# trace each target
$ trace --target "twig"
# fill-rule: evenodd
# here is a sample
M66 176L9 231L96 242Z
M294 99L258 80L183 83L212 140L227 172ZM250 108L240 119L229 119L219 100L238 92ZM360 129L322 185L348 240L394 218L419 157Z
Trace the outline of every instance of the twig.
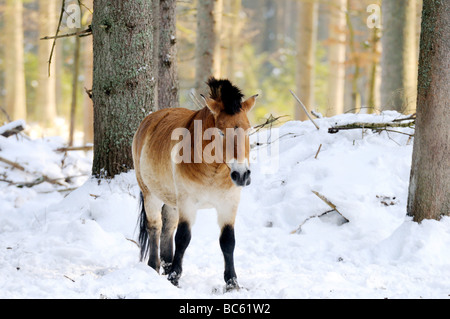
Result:
M55 184L62 186L65 186L66 184L58 182L58 180L62 178L54 179L52 179L45 175L42 175L42 176L38 178L33 182L29 183L31 186L24 185L22 186L30 187L41 183L45 181L50 183ZM27 171L24 167L17 163L11 161L2 157L0 157L0 161L5 163L28 174L35 175L34 173L31 173Z
M51 50L48 63L48 75L50 78L50 72L51 62L55 46L56 46L56 41L60 28L63 16L65 9L65 0L62 0L62 4L61 11L57 28L53 41Z
M342 213L338 211L337 207L324 196L316 191L312 190L312 192L329 206L343 217L346 221L346 222L350 222L349 221L346 217L342 215Z
M57 152L77 151L87 151L92 149L94 147L91 145L86 145L82 146L62 147L55 150Z
M304 111L308 117L312 122L319 131L319 126L317 125L309 114L306 108L299 98L291 91L293 90L289 90L290 92L293 96L299 103Z
M307 218L300 224L296 230L291 231L291 234L299 233L301 231L301 227L309 220L313 218L319 218L325 215L334 211L336 210L332 209L325 212L315 216L311 216Z
M323 144L320 144L318 149L314 158L317 159L317 157L321 149L322 145Z
M53 39L55 40L61 38L75 36L83 37L84 36L88 36L92 34L92 30L90 25L87 29L71 33L60 35L50 36L46 36L42 38L39 39L42 40L49 40Z
M270 125L271 127L273 123L277 121L281 118L283 117L287 117L289 115L284 115L276 117L274 117L271 113L266 119L266 120L264 123L257 125L253 127L253 132L249 135L251 135L257 132L263 128Z
M202 104L198 99L193 92L190 92L190 96L196 108L200 110L201 109L203 108Z

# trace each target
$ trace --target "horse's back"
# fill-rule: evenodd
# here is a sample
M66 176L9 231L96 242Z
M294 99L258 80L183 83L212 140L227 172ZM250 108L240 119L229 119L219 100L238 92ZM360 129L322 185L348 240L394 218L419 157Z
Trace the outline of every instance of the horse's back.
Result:
M138 182L142 190L147 190L152 192L162 200L167 203L173 202L175 194L174 193L171 157L171 151L175 142L171 138L173 130L177 128L185 127L194 113L194 111L183 108L167 108L149 114L141 123L135 134L133 141L133 158Z

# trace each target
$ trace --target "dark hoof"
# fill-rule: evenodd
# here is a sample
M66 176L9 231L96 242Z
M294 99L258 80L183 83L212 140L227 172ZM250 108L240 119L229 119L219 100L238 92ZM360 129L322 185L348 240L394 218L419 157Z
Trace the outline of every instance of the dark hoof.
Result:
M173 285L178 287L180 276L181 278L181 274L179 274L175 271L173 271L169 273L167 278Z
M163 261L161 262L161 266L163 270L162 275L167 275L169 274L172 267L172 263L167 263Z
M226 282L225 291L225 292L236 291L236 290L240 290L240 286L238 285L237 278L236 279L235 277L230 279Z

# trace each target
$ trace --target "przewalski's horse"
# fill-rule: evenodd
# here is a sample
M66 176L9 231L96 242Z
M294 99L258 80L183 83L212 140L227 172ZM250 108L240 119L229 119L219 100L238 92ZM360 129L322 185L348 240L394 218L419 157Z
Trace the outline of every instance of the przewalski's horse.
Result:
M134 136L132 149L136 175L141 191L141 205L139 242L141 249L141 261L149 256L148 264L159 273L160 261L157 250L160 249L161 264L165 273L173 284L177 286L182 270L182 259L191 238L191 227L195 220L197 209L215 208L218 215L218 221L221 231L219 240L225 263L224 277L227 289L238 288L233 256L235 246L234 223L240 198L241 186L250 185L249 152L249 142L247 133L251 127L246 113L254 106L257 94L242 102L243 95L239 89L227 80L217 80L211 77L207 83L210 89L210 97L203 97L207 106L197 112L183 108L167 108L152 113L143 120ZM185 140L183 149L179 148L181 142L173 139L174 132L181 131ZM173 235L176 228L175 253L173 256ZM182 160L173 160L182 151ZM222 142L211 148L211 141ZM232 132L246 132L240 135Z

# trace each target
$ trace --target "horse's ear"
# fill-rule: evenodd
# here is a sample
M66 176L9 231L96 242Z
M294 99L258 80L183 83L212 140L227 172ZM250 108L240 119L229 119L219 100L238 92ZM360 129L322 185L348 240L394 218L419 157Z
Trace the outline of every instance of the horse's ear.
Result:
M221 108L219 103L213 99L209 97L206 97L202 94L200 94L209 110L215 115L218 115L220 112Z
M258 97L258 94L256 94L246 100L242 103L242 109L246 112L250 111L254 106L256 102L256 98Z

